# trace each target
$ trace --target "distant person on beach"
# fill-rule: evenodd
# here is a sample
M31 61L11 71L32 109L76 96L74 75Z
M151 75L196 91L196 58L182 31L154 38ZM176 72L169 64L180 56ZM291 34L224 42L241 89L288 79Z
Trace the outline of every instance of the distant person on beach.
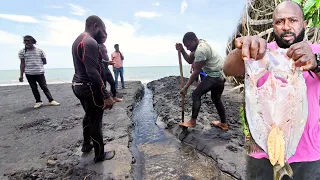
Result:
M275 37L275 41L269 43L264 39L257 36L245 36L235 39L235 47L237 48L230 52L226 58L223 69L226 75L231 76L239 76L245 74L245 67L243 59L253 59L260 60L265 54L267 49L274 50L280 48L287 49L287 56L295 61L295 66L303 68L303 75L305 79L307 89L308 111L308 118L301 138L294 154L288 161L293 171L293 180L313 180L320 179L320 113L319 99L320 95L320 44L314 44L304 41L305 33L305 29L307 25L302 8L294 2L290 1L285 1L277 5L273 13L273 29ZM268 159L268 155L261 149L254 152L248 152L247 161L247 180L273 180L273 167ZM256 145L251 135L247 140L248 147ZM286 176L282 179L292 179ZM263 77L264 81L267 78Z
M117 95L117 91L115 86L115 82L113 77L108 67L110 65L114 65L114 62L109 60L108 52L106 46L104 44L107 38L108 37L104 36L101 44L99 44L100 52L101 52L102 60L104 67L104 79L105 85L107 81L109 83L111 87L111 91L113 96L113 100L116 102L121 102L122 100L115 95Z
M115 77L115 85L117 89L118 87L118 77L120 73L121 82L122 86L123 89L127 88L125 87L124 78L123 72L124 74L123 63L124 57L122 52L119 49L119 44L115 44L114 46L115 50L111 55L113 63L114 61L113 68L113 69Z
M180 93L186 94L189 87L196 79L199 75L202 69L207 75L206 77L193 92L192 95L193 104L192 105L192 113L191 120L186 122L180 123L180 126L189 127L195 127L198 115L201 105L201 96L211 91L211 98L217 109L221 122L214 120L210 123L224 130L228 130L224 105L221 100L221 96L224 89L225 79L224 75L222 71L223 60L221 56L211 48L211 46L204 40L198 39L194 32L187 32L183 38L183 43L187 50L191 51L191 56L187 54L183 47L181 43L176 43L176 49L180 51L186 61L190 64L194 63L193 67L193 71L188 81L185 86L181 89Z
M27 35L23 37L25 48L19 51L18 55L20 60L20 76L19 81L23 83L23 74L25 73L26 77L31 88L34 96L36 100L36 105L35 103L34 108L38 108L42 106L43 105L40 94L38 90L38 87L37 82L41 88L46 96L49 102L49 105L56 106L60 105L61 104L54 100L47 86L46 79L44 73L44 67L47 63L46 57L45 53L41 49L34 46L37 42L32 36L28 35Z
M102 122L104 109L111 109L115 101L112 98L106 88L103 80L102 61L99 46L102 42L102 38L107 35L105 24L98 16L93 15L86 18L85 28L85 32L82 33L77 37L72 46L72 53L75 71L75 73L72 82L72 88L75 95L80 101L85 113L83 121L83 135L84 139L81 151L85 153L90 152L94 147L94 155L95 153L94 161L95 163L114 158L115 151L104 152L104 146L102 128ZM93 146L91 143L92 139Z

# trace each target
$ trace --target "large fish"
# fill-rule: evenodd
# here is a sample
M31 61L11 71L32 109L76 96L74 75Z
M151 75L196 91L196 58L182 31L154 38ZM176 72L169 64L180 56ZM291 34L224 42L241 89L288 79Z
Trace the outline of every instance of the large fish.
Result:
M270 162L274 167L274 179L281 179L284 174L292 176L292 170L287 161L295 152L304 129L307 119L308 113L308 109L305 80L302 71L294 66L294 62L286 56L286 50L282 49L272 50L268 49L264 57L260 60L245 60L245 108L248 126L249 126L250 134L255 142L262 150L268 154Z

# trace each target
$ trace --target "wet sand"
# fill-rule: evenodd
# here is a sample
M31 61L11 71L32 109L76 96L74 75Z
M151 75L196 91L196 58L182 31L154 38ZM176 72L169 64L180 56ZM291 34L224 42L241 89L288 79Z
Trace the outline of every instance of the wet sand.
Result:
M42 91L39 92L45 105L39 109L33 109L34 99L29 86L14 86L0 87L1 102L0 107L0 162L0 179L87 179L133 179L132 172L132 165L136 163L130 151L132 139L132 122L131 117L133 109L143 96L144 90L142 82L126 82L129 89L119 90L119 97L124 96L124 101L116 104L113 109L105 111L103 121L103 131L106 150L117 150L114 159L97 164L93 163L93 152L84 156L81 151L82 135L82 119L84 112L79 101L74 95L69 84L48 85L53 97L62 105L55 107L47 106L47 101ZM238 179L244 179L245 169L245 154L243 148L243 136L239 119L239 106L242 100L241 95L227 92L232 86L227 84L223 97L223 101L226 107L227 117L231 127L227 134L219 129L210 127L209 122L218 116L214 106L211 102L209 93L203 98L199 121L196 128L189 128L188 133L182 133L177 124L181 118L179 87L179 77L173 77L166 77L149 83L148 87L153 91L154 97L153 102L155 110L158 115L157 124L163 124L166 128L176 134L179 139L191 145L205 155L212 158L219 169ZM191 90L186 99L186 116L191 110Z
M101 179L132 179L131 172L132 155L128 147L131 140L131 132L132 124L130 116L134 106L141 98L143 94L143 87L141 82L127 82L129 88L124 90L119 89L119 97L124 96L124 101L114 105L113 109L109 110L105 110L103 121L103 130L105 146L105 150L115 150L117 155L111 160L96 164L93 163L93 151L87 155L83 155L81 151L82 137L82 119L84 112L78 99L74 96L70 84L48 85L53 97L62 105L55 107L47 106L47 100L42 92L40 91L44 106L39 109L33 109L34 99L31 90L29 86L14 86L0 87L0 95L1 99L0 110L0 175L0 179L78 179L94 180Z
M163 128L159 122L157 122L157 115L153 107L153 95L150 89L146 88L144 92L145 95L136 107L133 112L132 120L134 124L134 132L132 144L132 147L136 147L138 154L133 157L137 160L133 167L134 174L134 178L138 180L146 179L147 180L233 180L235 179L220 171L213 159L204 155L186 143L182 142L166 129Z
M198 150L208 156L214 159L219 169L224 172L238 179L245 179L246 171L246 154L244 148L244 136L241 128L239 107L243 101L243 95L236 91L230 92L234 85L227 83L226 84L222 98L226 110L227 120L229 124L229 131L225 132L215 127L210 127L210 122L214 119L219 119L216 109L210 98L210 91L207 95L202 97L202 104L198 118L197 125L195 128L188 128L187 131L183 130L177 125L181 120L181 100L179 92L180 88L180 77L176 76L170 76L148 83L148 88L153 91L154 108L158 114L158 121L163 122L168 130L169 129L181 140L191 145ZM192 104L191 97L192 91L196 88L193 84L189 89L185 101L185 121L189 120L191 116L191 108ZM183 80L186 84L187 79Z

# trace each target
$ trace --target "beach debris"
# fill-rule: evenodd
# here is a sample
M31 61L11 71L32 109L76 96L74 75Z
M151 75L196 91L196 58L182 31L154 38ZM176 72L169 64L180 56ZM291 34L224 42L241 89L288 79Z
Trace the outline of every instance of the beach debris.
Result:
M85 176L84 179L85 180L90 176L92 175L90 174L89 174Z
M47 162L47 164L52 166L56 164L57 162L58 161L49 159Z

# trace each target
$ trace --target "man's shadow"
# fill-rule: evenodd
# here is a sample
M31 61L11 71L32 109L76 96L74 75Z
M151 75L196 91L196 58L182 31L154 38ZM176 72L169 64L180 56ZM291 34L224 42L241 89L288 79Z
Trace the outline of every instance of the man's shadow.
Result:
M24 114L30 112L35 111L40 109L49 107L51 105L43 105L39 108L29 107L24 108L20 110L14 111L19 114Z

